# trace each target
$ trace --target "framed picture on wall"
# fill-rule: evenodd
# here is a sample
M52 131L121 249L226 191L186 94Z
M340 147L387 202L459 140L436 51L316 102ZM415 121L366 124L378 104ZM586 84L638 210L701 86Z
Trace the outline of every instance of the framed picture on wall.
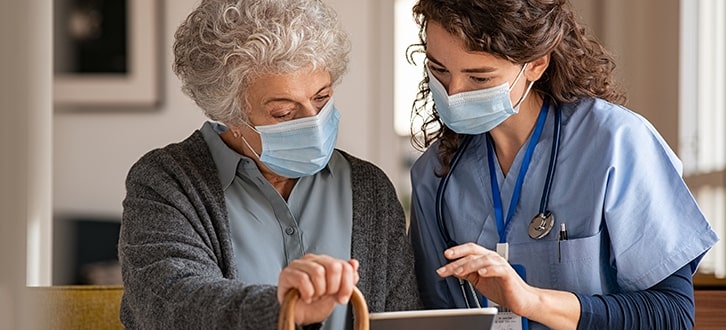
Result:
M159 42L158 4L156 0L56 0L54 8L54 69L53 98L55 106L128 106L151 107L159 102L158 46Z

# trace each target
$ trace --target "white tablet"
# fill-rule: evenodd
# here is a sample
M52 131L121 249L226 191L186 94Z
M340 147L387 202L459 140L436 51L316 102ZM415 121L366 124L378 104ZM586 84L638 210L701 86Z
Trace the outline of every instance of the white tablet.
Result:
M486 308L425 310L373 313L370 314L370 330L434 330L467 329L486 330L491 329L497 310L494 306Z

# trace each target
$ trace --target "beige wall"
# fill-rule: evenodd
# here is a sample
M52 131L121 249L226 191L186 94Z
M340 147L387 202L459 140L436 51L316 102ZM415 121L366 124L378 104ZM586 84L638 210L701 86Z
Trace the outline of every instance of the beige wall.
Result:
M572 0L576 7L604 44L614 53L617 65L617 74L626 89L629 99L628 107L649 119L665 138L671 147L676 151L678 144L678 107L679 15L679 0Z

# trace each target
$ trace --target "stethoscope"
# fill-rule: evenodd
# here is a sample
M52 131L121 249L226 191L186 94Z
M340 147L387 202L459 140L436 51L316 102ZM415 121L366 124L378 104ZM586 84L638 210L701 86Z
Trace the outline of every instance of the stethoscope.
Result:
M553 138L547 174L540 202L539 213L533 218L528 227L528 233L531 238L537 240L547 236L554 226L555 221L553 213L548 208L549 197L556 168L561 130L561 110L556 106L555 113L555 119L553 127ZM437 191L435 207L437 222L442 236L448 248L459 245L451 236L446 225L443 213L443 209L444 193L453 172L472 140L473 135L465 135L461 143L451 161L449 171L441 180L438 186ZM475 301L477 307L481 307L479 301L472 285L468 282L460 279L459 284L467 306L470 307L469 299L464 286L468 283L469 290ZM544 102L549 103L546 99Z

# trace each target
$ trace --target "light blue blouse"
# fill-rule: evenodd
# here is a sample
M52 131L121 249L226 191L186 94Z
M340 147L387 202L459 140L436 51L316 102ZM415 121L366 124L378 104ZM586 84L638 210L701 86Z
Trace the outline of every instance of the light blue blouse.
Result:
M559 155L549 201L549 209L555 216L555 228L540 241L528 237L528 224L538 212L549 161L553 136L554 107L550 109L544 128L525 178L520 201L506 233L510 262L526 267L526 281L532 286L589 294L605 294L648 289L688 263L694 272L704 253L718 240L681 177L682 164L649 122L634 112L598 99L586 99L577 103L561 105L562 121ZM411 172L413 189L411 233L416 257L416 270L425 306L432 308L450 308L466 306L456 279L440 279L434 270L448 262L443 256L445 245L435 213L439 178L433 174L441 168L437 155L438 144L433 144L415 163ZM495 251L498 235L493 206L487 160L486 138L483 134L474 137L453 173L444 194L443 212L447 229L457 243L474 242ZM517 154L507 177L495 162L504 211L508 210L513 188L528 141ZM566 224L568 239L558 247L558 230L561 222Z
M287 201L273 187L262 175L254 161L230 149L217 134L226 130L226 126L208 121L200 130L209 148L218 170L223 187L229 215L232 243L240 280L246 283L277 285L280 271L291 262L307 253L322 254L345 260L350 259L352 228L352 191L350 165L341 153L335 151L326 167L316 174L299 178ZM324 323L323 329L339 329L350 328L346 305L338 305L331 316Z

